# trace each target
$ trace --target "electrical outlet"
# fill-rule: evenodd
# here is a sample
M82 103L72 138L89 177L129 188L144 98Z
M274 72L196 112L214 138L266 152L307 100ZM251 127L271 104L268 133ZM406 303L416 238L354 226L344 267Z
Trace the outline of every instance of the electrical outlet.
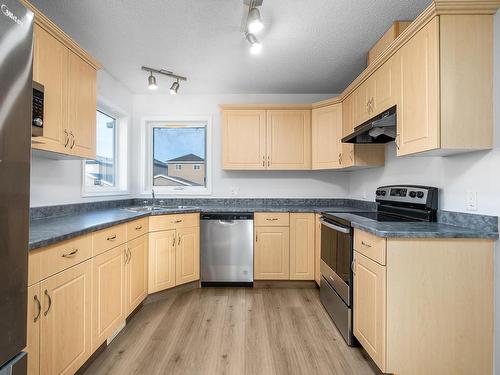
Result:
M466 194L466 210L469 211L477 211L477 192L471 191L467 191Z

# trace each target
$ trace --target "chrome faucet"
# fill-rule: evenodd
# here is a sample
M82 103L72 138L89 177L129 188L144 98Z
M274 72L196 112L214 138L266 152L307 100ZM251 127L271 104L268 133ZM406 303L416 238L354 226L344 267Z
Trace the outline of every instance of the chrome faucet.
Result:
M152 207L154 208L156 206L156 202L155 193L154 189L152 189Z

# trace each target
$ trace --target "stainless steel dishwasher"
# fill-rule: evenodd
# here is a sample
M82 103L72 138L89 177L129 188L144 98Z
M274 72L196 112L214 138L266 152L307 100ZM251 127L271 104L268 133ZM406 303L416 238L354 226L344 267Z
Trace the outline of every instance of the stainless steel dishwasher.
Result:
M208 213L201 215L201 286L253 286L253 213Z

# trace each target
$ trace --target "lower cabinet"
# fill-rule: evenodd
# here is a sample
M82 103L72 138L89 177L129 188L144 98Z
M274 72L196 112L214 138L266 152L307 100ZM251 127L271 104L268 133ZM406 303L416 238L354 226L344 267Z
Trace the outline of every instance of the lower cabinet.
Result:
M97 256L92 259L92 294L93 298L92 305L92 351L94 351L113 334L124 321L126 317L125 304L125 272L127 253L125 245L121 245Z
M42 294L41 304L42 310L40 324L40 347L39 356L40 374L44 375L65 374L74 374L91 355L91 310L92 268L91 261L89 260L44 280L40 284L40 290Z
M314 253L314 269L315 273L314 274L314 278L318 286L320 285L321 277L320 269L321 253L321 224L320 220L321 216L320 214L315 214L315 239L314 244L315 248Z
M199 229L199 225L195 227L179 228L174 230L160 231L149 234L149 278L148 289L149 293L153 293L179 285L198 280L200 277L199 251L200 252L199 238L200 234Z
M290 213L290 280L314 280L315 263L314 252L315 235L314 234L314 226L315 218L313 213Z
M25 350L28 354L27 370L29 375L38 375L40 372L39 366L40 354L40 323L42 316L42 312L40 288L40 282L29 287L28 288L27 319L27 345Z
M254 280L288 280L290 276L289 255L290 257L289 246L289 227L255 227L254 259Z
M354 280L354 334L371 357L381 370L385 373L386 363L386 268L385 267L355 251L354 256L355 267Z
M136 309L147 296L148 292L148 235L143 235L128 242L127 245L126 272L125 300L126 306L125 310L127 316Z

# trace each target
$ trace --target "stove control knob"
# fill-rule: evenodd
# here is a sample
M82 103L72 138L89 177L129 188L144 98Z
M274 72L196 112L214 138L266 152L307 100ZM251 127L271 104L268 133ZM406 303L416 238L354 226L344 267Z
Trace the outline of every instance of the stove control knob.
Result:
M386 191L384 190L382 190L381 193L382 196L385 196L386 195Z
M420 190L417 194L417 198L421 198L420 199L424 197L424 193L421 191Z
M410 191L409 194L409 195L411 198L415 198L417 195L418 194L414 191Z
M381 195L381 191L379 190L377 190L376 193L377 196L380 196Z

